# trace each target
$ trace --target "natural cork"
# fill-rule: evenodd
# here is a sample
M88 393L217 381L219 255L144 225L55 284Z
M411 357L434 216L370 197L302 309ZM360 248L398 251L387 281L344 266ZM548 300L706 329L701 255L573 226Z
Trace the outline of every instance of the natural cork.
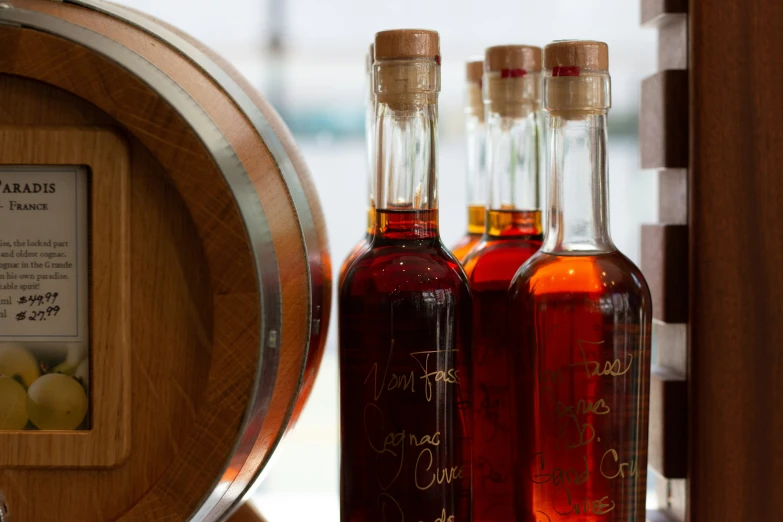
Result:
M466 62L466 80L469 82L481 82L484 70L484 63L483 59L474 59Z
M523 118L540 110L540 77L542 58L542 48L525 45L504 45L487 48L485 53L484 100L487 110L502 117Z
M585 113L603 113L611 107L610 77L608 71L608 47L604 42L590 41L555 41L544 48L545 88L545 108L552 114L568 119L583 118Z
M482 81L484 65L482 60L471 60L466 63L466 104L465 106L466 114L471 114L478 118L479 122L484 122L484 104L482 92Z
M375 36L375 61L395 59L433 58L440 61L439 34L435 31L420 29L399 29L378 32Z
M564 40L552 42L544 48L544 68L549 71L556 67L576 67L593 71L608 72L608 47L606 43L597 41Z
M487 48L485 52L485 71L490 72L495 71L512 70L516 71L521 70L528 72L540 72L542 63L542 51L540 47L525 45L501 45Z

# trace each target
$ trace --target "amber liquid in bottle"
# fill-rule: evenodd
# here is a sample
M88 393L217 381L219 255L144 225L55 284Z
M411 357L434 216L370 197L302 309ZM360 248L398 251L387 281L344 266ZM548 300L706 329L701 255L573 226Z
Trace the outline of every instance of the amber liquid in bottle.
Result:
M541 218L540 211L488 211L488 231L465 261L465 270L468 275L473 297L474 401L474 452L473 457L474 521L514 521L513 500L515 494L512 455L511 405L509 384L510 344L508 333L507 293L510 282L519 267L540 248L542 239Z
M340 299L340 346L342 423L341 458L343 520L352 522L424 520L468 520L470 505L470 466L469 409L470 371L469 362L471 302L468 286L456 260L445 250L437 234L437 210L425 211L378 210L378 232L371 247L349 270Z
M541 138L539 85L540 73L519 57L525 53L537 54L540 65L540 49L526 46L502 46L488 49L484 79L484 100L486 108L488 201L485 234L463 262L470 283L474 301L473 336L474 358L474 461L473 486L474 522L514 522L515 482L513 460L512 402L508 368L511 363L507 293L515 273L541 246L543 237L540 192Z
M369 248L348 268L339 298L339 337L341 433L341 520L345 522L470 522L471 440L472 423L471 396L471 323L472 303L466 277L459 263L443 245L439 237L435 161L436 95L439 84L439 66L435 56L419 60L392 60L376 62L378 104L377 141L378 145L377 204L374 236ZM409 95L404 80L414 78L415 95Z
M645 521L646 455L650 327L650 296L640 272L625 256L616 251L607 254L566 256L540 253L526 267L526 276L518 279L512 290L512 314L521 321L517 346L536 346L535 352L523 351L513 372L525 385L517 396L517 409L524 419L536 417L533 426L527 426L523 419L517 441L520 459L519 480L529 494L519 497L522 510L530 516L519 520L641 522Z
M467 233L455 244L451 250L455 257L462 263L465 258L475 246L482 238L485 226L485 209L484 205L470 205L468 208L468 226Z
M545 99L550 116L549 221L543 248L524 265L515 277L509 292L514 362L511 369L514 382L517 476L517 521L644 522L646 481L651 319L650 293L640 271L614 246L609 235L606 184L606 121L609 81L606 71L586 71L589 81L581 82L579 67L573 67L558 75L548 71L545 80ZM545 61L551 46L585 45L581 42L558 42L545 49ZM592 89L583 97L580 88Z

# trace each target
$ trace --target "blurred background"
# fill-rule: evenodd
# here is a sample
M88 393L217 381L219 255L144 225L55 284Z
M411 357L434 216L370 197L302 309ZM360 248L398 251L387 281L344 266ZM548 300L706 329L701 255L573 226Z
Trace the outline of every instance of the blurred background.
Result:
M441 33L442 91L440 98L440 139L439 176L441 233L446 246L454 243L466 228L463 123L464 61L481 56L487 46L512 43L543 45L554 39L596 39L609 43L613 105L609 120L610 208L611 230L616 245L638 265L640 248L640 224L657 220L657 181L654 173L639 170L637 115L641 79L656 70L656 31L640 28L639 0L549 0L543 3L526 0L362 0L220 0L118 0L123 4L139 9L187 31L231 61L275 107L292 130L310 168L325 211L335 272L365 230L367 202L364 109L366 96L365 55L376 30L409 27L433 28ZM323 365L311 399L297 425L280 448L252 500L271 522L338 522L338 432L336 323L333 319ZM653 494L648 495L648 508L655 507ZM654 477L651 473L648 490L654 491Z

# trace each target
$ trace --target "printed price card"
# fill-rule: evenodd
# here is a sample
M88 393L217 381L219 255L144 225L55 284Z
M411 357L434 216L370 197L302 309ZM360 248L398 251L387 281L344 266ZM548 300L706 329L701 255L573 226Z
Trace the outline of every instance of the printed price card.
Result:
M42 166L38 167L0 167L0 429L31 429L54 430L88 429L88 303L88 269L89 265L88 226L88 171L80 167Z

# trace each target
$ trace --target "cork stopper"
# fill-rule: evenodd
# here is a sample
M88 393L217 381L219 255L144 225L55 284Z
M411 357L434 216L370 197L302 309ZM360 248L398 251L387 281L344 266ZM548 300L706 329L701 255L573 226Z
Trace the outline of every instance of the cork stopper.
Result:
M375 61L373 67L373 75L375 92L378 104L386 104L392 110L400 111L421 109L422 105L436 103L437 95L440 90L440 70L439 37L436 31L414 29L381 31L375 35L374 49Z
M586 114L604 112L611 107L610 78L608 71L608 47L604 42L572 40L568 41L555 41L544 48L544 106L551 114L570 119L581 118Z
M484 103L482 93L482 80L484 69L484 64L483 59L474 59L466 62L466 81L465 112L466 116L477 118L480 124L484 122Z
M489 114L496 114L502 117L523 118L540 110L540 77L542 58L542 48L525 45L505 45L488 48L485 53L484 100L486 108Z
M481 82L484 70L484 63L483 59L473 59L466 62L466 80L469 82Z
M374 45L375 61L397 59L433 58L440 63L439 35L436 31L420 29L399 29L397 30L387 30L376 33Z
M541 72L542 56L542 50L538 47L526 45L501 45L487 48L485 52L485 71L489 72L496 71L500 71L537 72Z
M544 52L544 67L548 70L559 68L575 68L601 72L608 72L608 47L606 43L595 41L565 40L553 42L546 46Z

